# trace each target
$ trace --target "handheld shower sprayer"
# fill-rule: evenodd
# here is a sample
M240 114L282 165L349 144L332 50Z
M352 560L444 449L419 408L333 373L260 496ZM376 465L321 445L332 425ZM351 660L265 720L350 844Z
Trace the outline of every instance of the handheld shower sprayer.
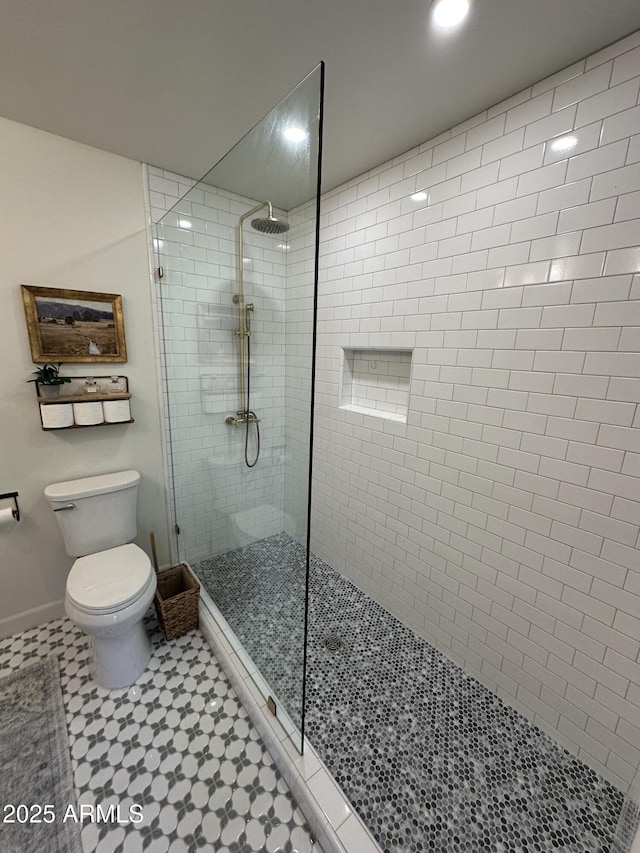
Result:
M254 303L244 304L243 255L243 225L246 220L266 207L268 211L267 217L252 218L251 227L260 233L272 235L281 234L289 230L290 226L285 219L274 215L273 207L270 201L264 201L240 217L237 228L238 272L238 291L233 297L233 301L238 307L238 327L234 333L238 340L239 405L235 416L228 416L224 422L230 425L246 424L244 459L247 467L252 467L257 463L260 453L260 442L259 419L250 408L251 376L250 342L252 333L251 326L251 315L254 311ZM249 462L248 455L249 428L251 423L255 423L257 446L254 462Z

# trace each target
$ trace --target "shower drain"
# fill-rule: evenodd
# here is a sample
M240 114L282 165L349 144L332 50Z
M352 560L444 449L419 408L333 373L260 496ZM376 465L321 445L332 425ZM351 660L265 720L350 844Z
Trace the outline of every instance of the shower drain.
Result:
M336 634L329 634L324 641L324 645L326 649L332 652L337 651L342 648L343 644L341 638Z

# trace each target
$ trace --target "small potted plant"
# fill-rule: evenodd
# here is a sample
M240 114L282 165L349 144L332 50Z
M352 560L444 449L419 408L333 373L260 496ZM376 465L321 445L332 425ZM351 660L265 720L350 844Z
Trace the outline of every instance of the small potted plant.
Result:
M60 389L60 385L71 382L70 377L63 377L59 375L59 371L62 364L47 363L33 372L36 378L27 380L29 382L36 382L39 394L43 397L53 397L58 396Z

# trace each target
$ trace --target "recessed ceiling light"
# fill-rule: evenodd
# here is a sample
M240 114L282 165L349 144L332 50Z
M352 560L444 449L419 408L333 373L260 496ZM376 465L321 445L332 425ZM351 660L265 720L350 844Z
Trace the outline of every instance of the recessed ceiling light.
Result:
M291 126L284 129L283 134L288 141L298 143L306 140L308 135L306 130L299 127Z
M428 196L426 192L422 191L420 191L411 195L411 199L417 202L423 201L427 200Z
M184 229L191 229L192 227L192 222L186 219L179 219L178 222L178 227Z
M444 28L449 28L454 27L461 23L468 14L470 7L470 0L435 0L432 6L432 14L434 23L439 27Z
M565 135L567 136L560 137L552 142L550 147L552 151L561 153L573 149L577 144L577 138L573 135Z

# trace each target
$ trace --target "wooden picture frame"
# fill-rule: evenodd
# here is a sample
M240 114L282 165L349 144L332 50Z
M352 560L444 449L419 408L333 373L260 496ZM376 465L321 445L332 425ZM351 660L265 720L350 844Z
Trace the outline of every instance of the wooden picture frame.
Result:
M32 358L34 362L127 362L127 357L121 295L113 294L21 285Z

